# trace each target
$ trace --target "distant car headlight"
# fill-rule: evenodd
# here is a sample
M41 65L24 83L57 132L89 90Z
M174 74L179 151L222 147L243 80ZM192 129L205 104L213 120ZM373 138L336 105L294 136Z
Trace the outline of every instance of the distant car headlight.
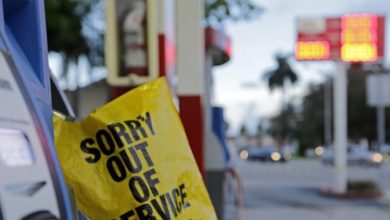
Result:
M371 157L372 161L376 163L381 163L383 160L383 156L379 153L374 153Z
M285 160L291 160L292 159L292 155L291 154L287 154L283 157L285 157Z
M249 155L248 151L246 150L244 150L240 152L240 158L245 160L248 159Z
M281 157L280 153L276 152L273 152L271 155L271 159L274 161L278 161L282 158Z
M315 153L317 156L321 156L324 152L324 150L322 146L319 146L315 148Z

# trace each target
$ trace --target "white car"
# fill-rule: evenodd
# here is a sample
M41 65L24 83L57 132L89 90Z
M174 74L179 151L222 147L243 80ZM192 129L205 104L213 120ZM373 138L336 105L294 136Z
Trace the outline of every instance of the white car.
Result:
M347 164L349 165L353 165L374 166L378 166L382 164L383 160L383 155L381 154L382 153L372 152L360 147L348 147L347 150ZM332 149L326 149L323 154L322 153L321 159L323 163L329 165L333 165L334 163L334 150Z

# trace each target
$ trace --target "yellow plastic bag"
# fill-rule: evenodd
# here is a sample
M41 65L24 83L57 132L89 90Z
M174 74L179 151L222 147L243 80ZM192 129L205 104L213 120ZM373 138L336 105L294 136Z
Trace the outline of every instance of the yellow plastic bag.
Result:
M212 220L217 219L212 205L188 143L184 130L171 98L165 79L161 78L139 87L127 93L92 113L84 120L80 122L74 122L66 121L59 117L54 116L55 140L57 151L66 180L74 190L78 207L92 220L109 220L113 219L128 220L180 219L189 220Z

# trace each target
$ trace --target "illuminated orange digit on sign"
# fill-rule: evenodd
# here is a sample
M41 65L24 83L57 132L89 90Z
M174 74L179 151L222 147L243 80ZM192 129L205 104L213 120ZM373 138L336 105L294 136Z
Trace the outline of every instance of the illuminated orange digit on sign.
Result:
M342 17L342 31L341 36L342 40L341 57L342 61L352 62L356 62L375 61L378 59L377 48L377 36L378 18L376 15L366 14L352 14L350 15L346 15Z
M304 42L298 42L295 49L295 56L297 60L319 60L328 59L330 54L329 51L329 43L325 41L306 41Z

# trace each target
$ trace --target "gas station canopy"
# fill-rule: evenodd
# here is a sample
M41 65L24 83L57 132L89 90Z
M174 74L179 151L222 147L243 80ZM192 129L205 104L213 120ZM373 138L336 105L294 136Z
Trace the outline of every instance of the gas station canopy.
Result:
M231 40L229 36L225 33L211 27L207 27L205 30L205 35L206 47L208 51L212 53L213 57L213 65L216 66L221 65L229 61L231 56Z

